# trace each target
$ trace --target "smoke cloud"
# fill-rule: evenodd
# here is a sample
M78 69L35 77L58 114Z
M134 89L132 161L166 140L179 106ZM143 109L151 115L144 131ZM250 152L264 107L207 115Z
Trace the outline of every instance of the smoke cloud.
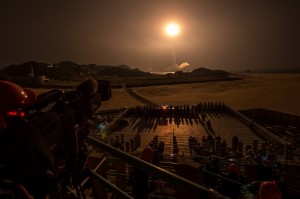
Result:
M190 64L186 62L180 64L176 67L179 69L183 69L189 66Z

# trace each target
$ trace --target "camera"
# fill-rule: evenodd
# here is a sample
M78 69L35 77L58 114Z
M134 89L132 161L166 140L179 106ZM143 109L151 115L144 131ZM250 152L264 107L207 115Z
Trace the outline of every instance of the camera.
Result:
M0 197L14 198L25 193L29 193L35 198L43 198L48 194L53 194L58 192L58 187L66 187L65 185L70 182L74 183L82 173L87 156L86 152L85 139L89 132L90 126L89 120L95 111L99 109L101 105L101 101L108 101L111 97L111 89L109 81L88 79L77 86L75 90L64 91L62 90L52 90L37 96L37 100L33 105L22 110L25 114L21 117L17 116L11 116L6 118L6 129L1 129L0 138L0 165L1 169L0 174ZM2 195L10 192L11 196ZM25 196L19 198L27 198Z

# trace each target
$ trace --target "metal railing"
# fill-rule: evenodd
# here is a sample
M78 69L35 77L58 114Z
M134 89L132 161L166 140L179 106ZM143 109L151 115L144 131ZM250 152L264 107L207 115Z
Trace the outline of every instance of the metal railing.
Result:
M196 184L161 168L145 162L138 158L115 148L90 136L87 138L88 142L104 151L109 153L118 159L121 159L138 168L145 171L150 174L167 182L183 189L190 193L194 193L195 196L199 196L205 192L214 192L209 189L198 184ZM110 183L104 178L98 174L94 171L90 176L95 179L104 186L112 192L122 197L122 198L126 198L131 197L125 192L114 185L114 184ZM223 176L209 172L205 170L202 170L203 174L216 177L225 181L226 182L241 186L244 184L242 184L231 180ZM219 196L216 198L227 198L217 193L214 193ZM299 190L288 189L294 192L299 193ZM176 162L171 165L176 167ZM239 163L239 165L244 165L243 163ZM283 175L288 175L287 173L283 173ZM112 172L111 175L115 175ZM110 175L110 173L107 174Z
M213 195L217 198L221 198L228 199L228 197L222 195L215 191L190 181L186 179L165 170L161 168L144 161L136 157L115 148L88 135L87 141L91 144L118 158L119 158L133 165L137 168L142 170L148 173L173 185L191 193L197 197L199 197L205 193ZM104 179L96 173L92 171L92 178L99 180L102 184ZM112 191L120 194L123 191L115 188L117 187L110 187ZM112 185L105 183L107 188ZM125 192L122 194L126 194Z
M121 197L122 198L127 199L131 199L134 197L132 197L122 190L108 181L100 175L97 173L93 171L91 171L90 176L96 180L104 186Z

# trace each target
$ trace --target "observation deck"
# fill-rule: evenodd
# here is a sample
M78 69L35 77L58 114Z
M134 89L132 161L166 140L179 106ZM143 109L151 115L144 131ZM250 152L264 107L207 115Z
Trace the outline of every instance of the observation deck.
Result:
M154 192L148 194L149 198L165 197L170 198L185 198L188 194L190 198L210 198L212 193L217 195L217 198L226 198L218 188L209 186L205 182L205 176L214 177L230 183L230 179L226 179L219 174L209 172L205 169L205 165L210 162L210 158L214 156L218 158L220 166L220 172L226 172L227 166L233 162L239 164L241 172L247 183L260 178L255 172L257 164L256 160L251 160L247 159L247 151L253 150L263 158L263 164L267 167L271 167L274 162L279 162L283 165L287 164L286 153L286 148L287 142L279 137L273 134L252 120L228 107L224 104L215 104L209 102L205 102L192 106L175 106L177 105L159 107L149 106L131 108L122 110L108 126L110 127L94 133L94 139L100 140L112 146L113 150L125 152L129 156L121 158L113 152L114 156L102 156L106 158L106 162L109 166L109 170L101 170L103 176L132 197L132 186L128 183L132 172L132 168L138 165L128 162L129 157L134 157L139 159L144 148L150 146L154 149L159 151L162 143L164 145L162 153L160 150L160 163L152 166L161 168L165 171L176 175L180 178L174 181L160 173L156 173L146 169L150 176L155 176L157 186ZM189 187L183 186L179 188L176 181L182 178L201 186L199 193L207 193L202 196L188 193ZM294 182L289 184L289 191L294 194L298 194ZM238 138L238 144L236 150L232 143L232 138L235 134ZM219 139L227 144L225 151L220 146ZM96 153L107 154L107 150L95 149ZM203 141L203 137L207 138L211 136L211 142ZM286 178L290 175L289 171L285 170L283 172ZM105 189L105 196L114 195ZM105 112L101 112L100 115L105 116ZM238 182L231 182L241 186ZM295 178L299 181L298 174ZM141 165L143 171L145 165Z

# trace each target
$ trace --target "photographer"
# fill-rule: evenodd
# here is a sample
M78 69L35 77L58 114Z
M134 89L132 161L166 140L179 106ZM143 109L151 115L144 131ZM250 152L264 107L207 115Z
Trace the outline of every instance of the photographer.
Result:
M24 89L13 83L0 80L0 93L1 97L0 102L0 164L3 169L1 171L0 198L4 197L11 198L27 198L31 195L35 198L43 198L48 190L46 190L46 186L48 183L48 173L50 173L52 168L54 159L53 158L36 128L29 124L24 118L25 114L22 110L35 102L36 96L32 90ZM15 190L12 192L7 192L9 189ZM2 194L9 193L9 194L2 196Z
M108 81L96 80L88 79L80 84L75 90L66 92L59 90L53 90L38 96L30 89L24 89L14 83L0 80L0 178L0 198L15 198L19 199L28 198L65 198L69 192L67 186L75 187L80 189L80 182L76 179L81 179L82 175L86 175L83 167L87 157L84 145L86 136L88 135L90 127L89 119L100 106L102 100L108 100L111 96L110 85ZM100 81L101 89L97 88Z

